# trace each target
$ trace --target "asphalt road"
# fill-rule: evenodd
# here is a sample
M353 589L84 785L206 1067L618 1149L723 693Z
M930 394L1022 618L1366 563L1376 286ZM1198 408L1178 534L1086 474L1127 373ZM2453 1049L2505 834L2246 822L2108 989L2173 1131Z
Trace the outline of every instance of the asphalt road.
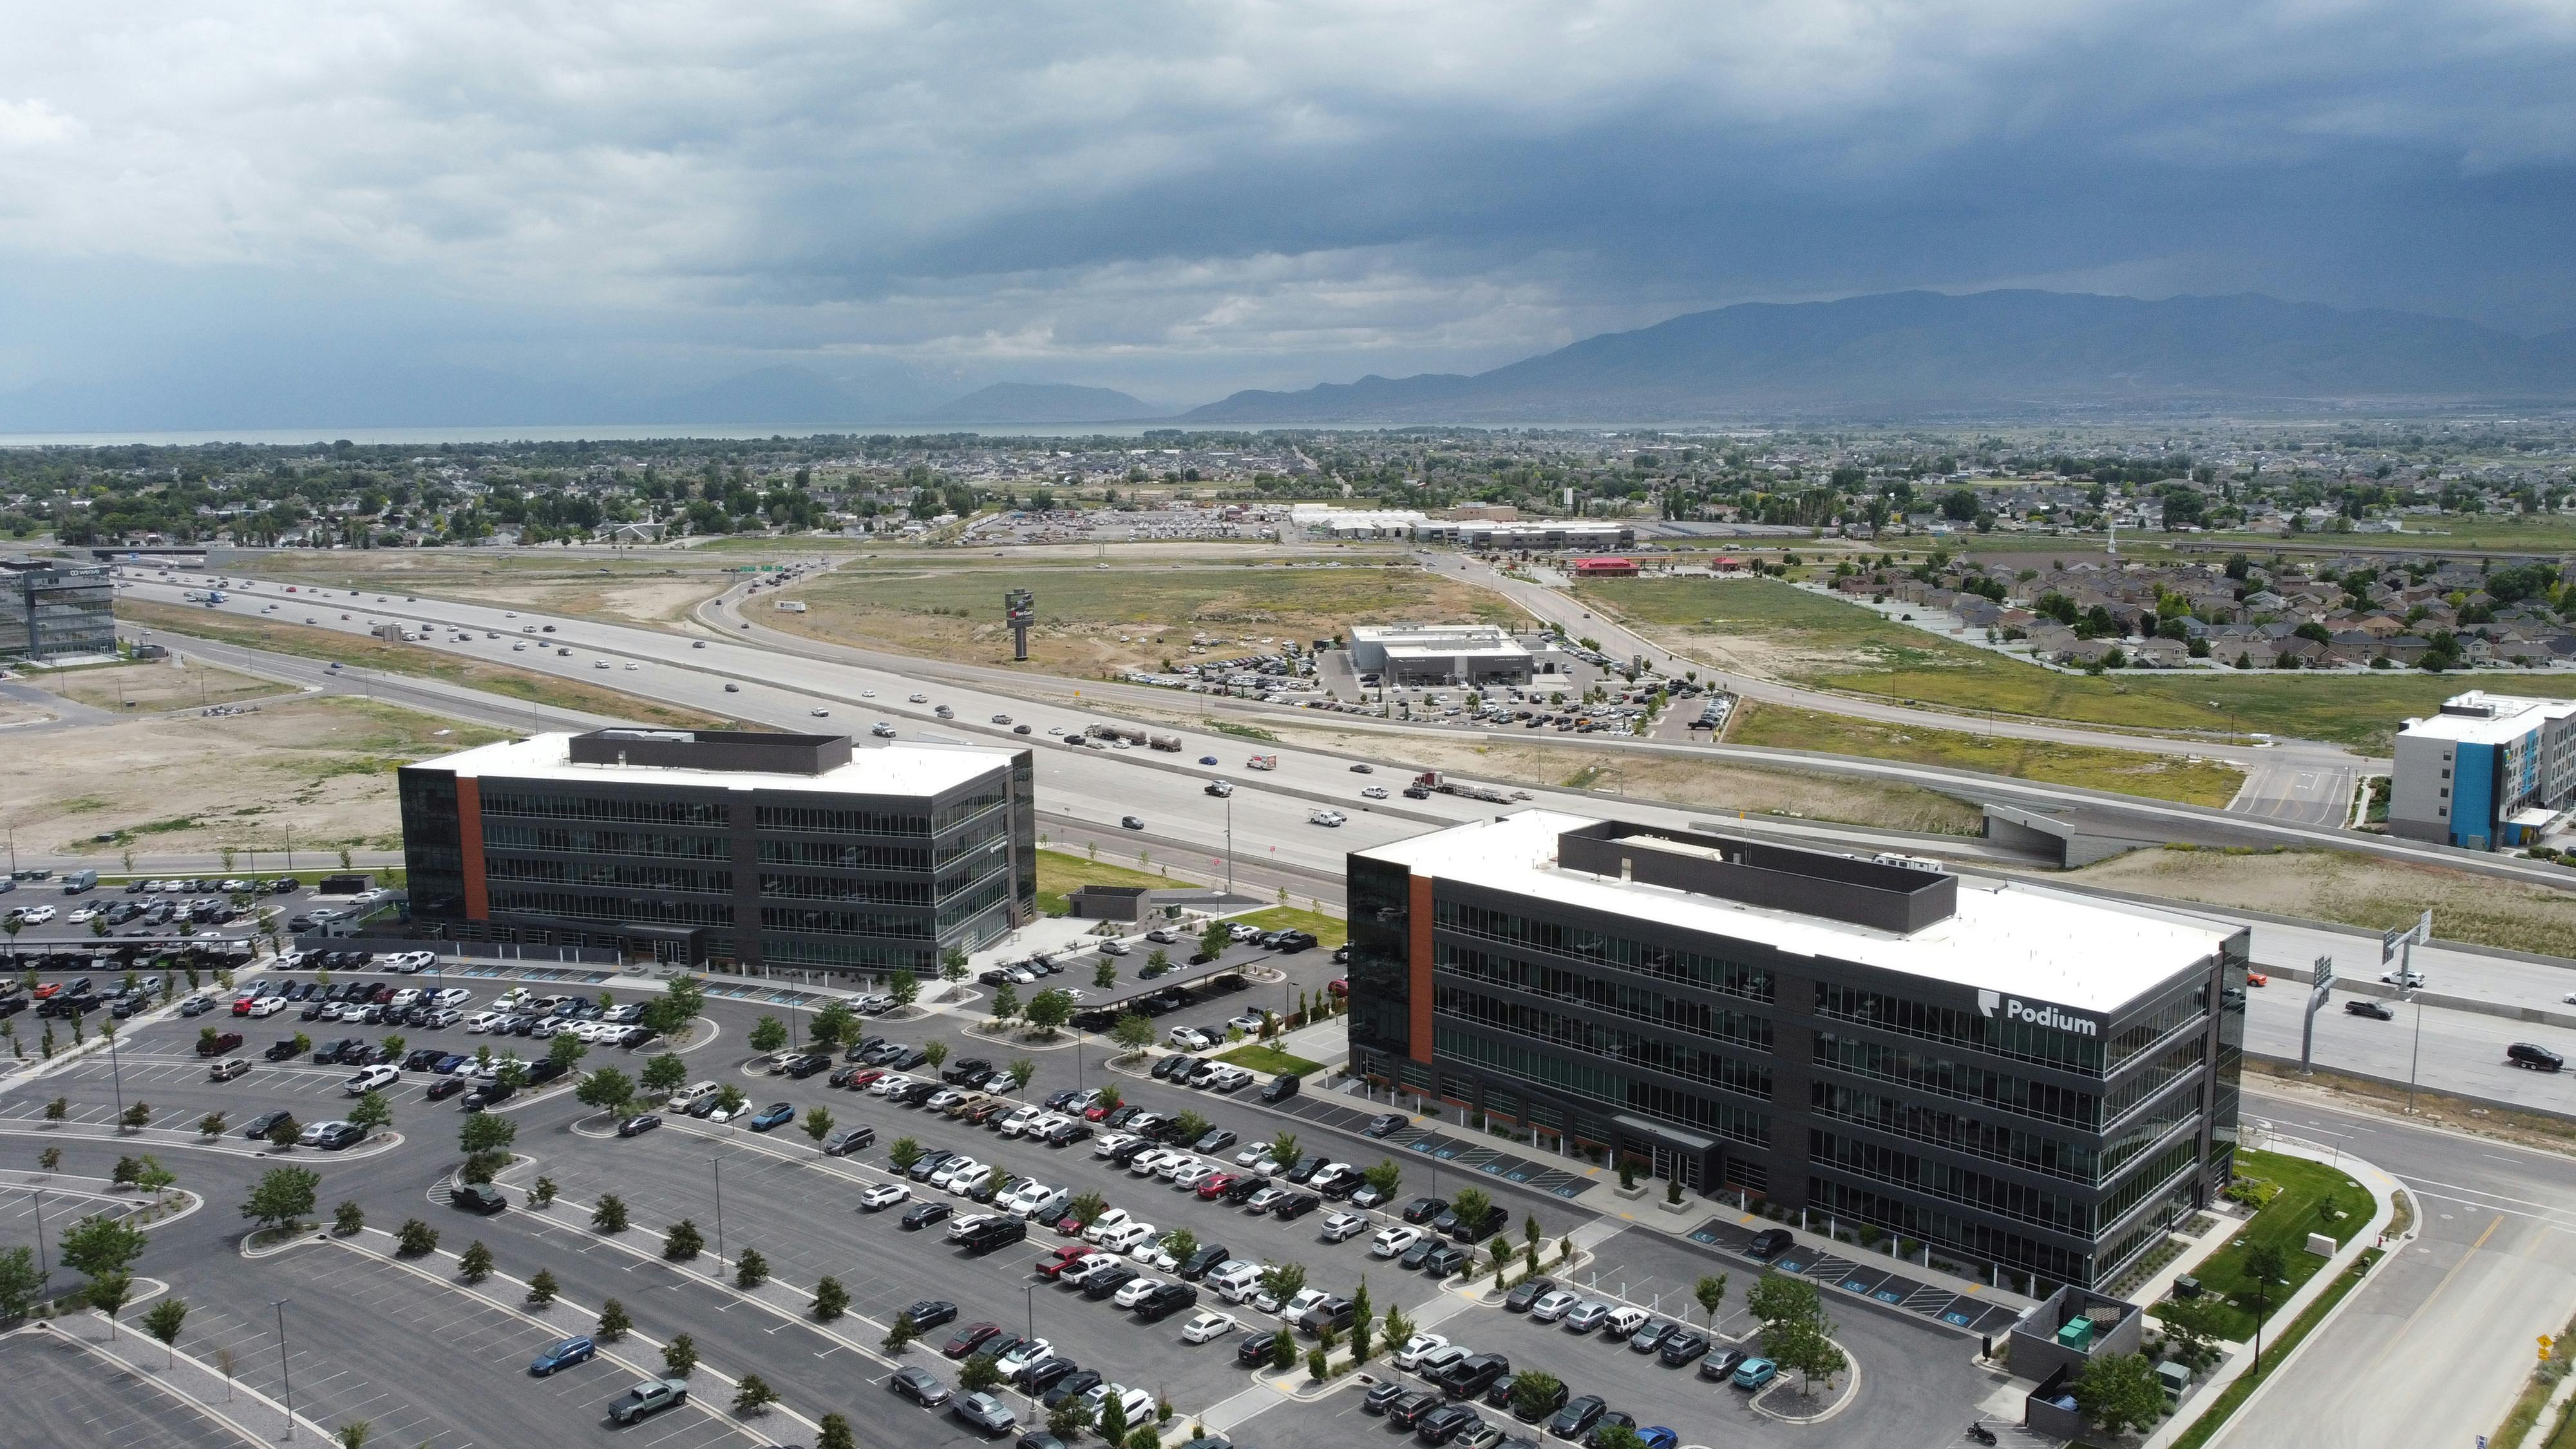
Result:
M2303 1097L2248 1091L2245 1110L2283 1132L2354 1152L2398 1177L2422 1204L2422 1235L2350 1295L2341 1314L2308 1341L2292 1370L2267 1385L2212 1444L2241 1449L2403 1449L2426 1444L2471 1445L2499 1424L2534 1363L2535 1336L2563 1328L2576 1290L2576 1160L2384 1118L2337 1110Z
M242 1439L194 1406L169 1397L139 1375L110 1367L73 1342L15 1332L0 1339L0 1402L6 1405L8 1442L30 1446L113 1446L117 1449L240 1449ZM146 1358L159 1351L137 1341L126 1347Z

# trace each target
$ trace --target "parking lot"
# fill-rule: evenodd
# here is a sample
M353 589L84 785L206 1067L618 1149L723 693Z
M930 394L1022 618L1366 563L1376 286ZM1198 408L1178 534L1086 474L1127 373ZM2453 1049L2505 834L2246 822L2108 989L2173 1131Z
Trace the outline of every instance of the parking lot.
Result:
M1228 1402L1262 1411L1230 1435L1239 1444L1321 1443L1356 1396L1336 1392L1319 1405L1280 1402L1234 1361L1235 1334L1195 1347L1179 1339L1191 1309L1154 1324L1032 1274L1032 1264L1064 1239L1034 1223L1027 1240L978 1258L946 1243L944 1223L907 1233L896 1211L859 1212L863 1187L892 1180L887 1151L903 1136L1081 1193L1254 1261L1303 1263L1313 1288L1347 1294L1365 1281L1377 1312L1394 1306L1456 1340L1549 1372L1693 1443L1733 1442L1928 1445L1950 1442L1993 1385L1967 1365L1974 1341L1827 1297L1867 1386L1851 1409L1823 1426L1791 1426L1753 1412L1738 1395L1643 1355L1529 1321L1369 1252L1369 1235L1327 1244L1318 1228L1339 1202L1286 1224L1119 1169L1082 1140L1059 1149L809 1078L774 1076L743 1045L758 1015L796 1016L814 997L760 983L718 981L709 998L715 1045L689 1054L689 1077L738 1086L755 1106L784 1101L799 1119L772 1132L676 1118L661 1130L619 1140L561 1090L509 1102L524 1161L504 1176L517 1189L549 1176L562 1196L555 1208L472 1218L443 1207L433 1185L455 1161L456 1102L422 1102L423 1073L408 1073L389 1091L406 1144L370 1158L298 1150L289 1160L325 1170L324 1205L354 1195L381 1229L418 1214L440 1229L449 1253L481 1237L509 1274L554 1271L570 1304L620 1298L644 1335L691 1332L711 1369L761 1372L796 1409L850 1413L866 1443L902 1446L975 1442L958 1422L894 1398L876 1345L897 1312L923 1298L956 1302L959 1320L1047 1338L1061 1352L1191 1414ZM216 1262L147 1261L193 1302L187 1341L234 1347L249 1377L256 1343L275 1361L272 1298L288 1299L297 1398L339 1413L377 1419L380 1441L450 1445L560 1441L610 1432L598 1418L624 1372L595 1364L550 1385L523 1372L541 1329L337 1248L240 1265L225 1246ZM1720 1250L1599 1217L1565 1164L1415 1122L1376 1142L1359 1137L1369 1105L1316 1091L1277 1105L1172 1085L1106 1062L1103 1047L1000 1045L963 1032L960 1016L935 1013L865 1031L1003 1064L1025 1053L1037 1069L1024 1097L1115 1083L1128 1102L1169 1114L1192 1109L1238 1137L1216 1160L1287 1130L1310 1152L1365 1167L1386 1158L1402 1173L1393 1203L1474 1183L1509 1208L1516 1243L1524 1215L1536 1215L1549 1253L1571 1231L1591 1250L1574 1287L1703 1320L1688 1292L1701 1273L1729 1272L1733 1309L1752 1275ZM339 1111L347 1068L258 1062L237 1082L211 1084L193 1047L200 1021L173 1019L133 1027L112 1068L127 1102L149 1100L156 1126L189 1131L207 1110L224 1110L233 1128L280 1106L307 1120ZM114 1115L117 1086L105 1057L0 1096L0 1123L22 1132L57 1092L93 1131ZM228 1206L264 1161L188 1153L183 1180L212 1194L217 1209L178 1226L176 1240L239 1231ZM815 1106L878 1133L875 1146L849 1158L824 1157L798 1127ZM380 1040L390 1029L203 1017L249 1036L243 1056L292 1031ZM747 1246L767 1257L774 1286L743 1299L715 1282L719 1221L728 1264ZM851 1291L851 1314L828 1331L803 1320L804 1295L827 1273ZM705 1234L709 1256L683 1268L660 1261L661 1232L684 1216ZM634 1226L612 1240L589 1227L589 1207L614 1192ZM940 1330L902 1356L955 1383ZM1157 1025L1200 1024L1259 992L1218 995ZM488 1037L405 1030L409 1043L469 1051ZM516 971L447 976L487 1001ZM639 1053L594 1046L582 1066L639 1067ZM1266 1329L1260 1314L1202 1289L1200 1304ZM732 1428L689 1410L712 1436L674 1442L744 1442ZM805 1433L776 1418L751 1443ZM975 1212L974 1204L911 1183L911 1192ZM649 1425L655 1435L682 1433L676 1412ZM493 1042L533 1055L544 1042Z
M264 1304L198 1302L189 1319L190 1351L207 1360L229 1349L241 1384L282 1399L290 1378L297 1412L332 1429L355 1419L368 1420L379 1442L437 1449L589 1441L609 1431L605 1408L630 1382L659 1373L659 1354L628 1343L593 1361L541 1379L527 1373L528 1363L549 1341L590 1327L589 1321L558 1309L562 1330L547 1329L349 1251L326 1247L297 1249L259 1264L263 1292L285 1301L286 1361L280 1368L277 1315ZM695 1400L620 1433L619 1442L673 1449L768 1442L764 1436L737 1429L719 1403L698 1408Z
M73 1342L18 1332L0 1339L0 1377L8 1382L8 1443L29 1446L113 1446L117 1449L240 1449L241 1439L214 1419L171 1397L137 1375L109 1365Z

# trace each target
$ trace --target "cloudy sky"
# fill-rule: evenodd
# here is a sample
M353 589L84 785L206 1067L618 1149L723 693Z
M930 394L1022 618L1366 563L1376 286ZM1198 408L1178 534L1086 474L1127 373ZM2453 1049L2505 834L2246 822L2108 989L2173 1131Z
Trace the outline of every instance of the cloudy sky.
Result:
M363 377L383 395L492 382L565 407L686 390L754 369L795 365L866 384L906 372L935 393L998 379L1091 382L1186 406L1244 387L1487 367L1582 336L1733 301L2017 285L2144 295L2255 290L2303 300L2432 311L2526 332L2576 325L2576 4L2568 0L1720 0L1534 4L1502 0L1071 0L1067 3L530 3L146 4L14 6L0 55L0 395L62 400L71 427L111 395L138 418Z

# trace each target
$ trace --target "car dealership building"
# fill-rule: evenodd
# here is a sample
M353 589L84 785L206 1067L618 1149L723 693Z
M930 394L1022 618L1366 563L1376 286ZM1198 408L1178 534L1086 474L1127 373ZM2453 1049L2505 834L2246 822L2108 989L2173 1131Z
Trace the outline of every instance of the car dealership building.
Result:
M848 736L729 731L615 728L495 743L405 767L399 777L412 918L460 940L587 946L689 966L834 974L935 971L944 950L982 947L1035 916L1035 814L1030 751L903 744L855 750Z
M2017 1279L2099 1284L2147 1250L2177 1217L2209 1203L2233 1175L2249 932L2093 903L2065 893L1739 838L1529 810L1350 854L1350 1035L1356 1072L1467 1111L1531 1141L1633 1166L1704 1195L1743 1195L1822 1227L1869 1228L1927 1243L1935 1256Z

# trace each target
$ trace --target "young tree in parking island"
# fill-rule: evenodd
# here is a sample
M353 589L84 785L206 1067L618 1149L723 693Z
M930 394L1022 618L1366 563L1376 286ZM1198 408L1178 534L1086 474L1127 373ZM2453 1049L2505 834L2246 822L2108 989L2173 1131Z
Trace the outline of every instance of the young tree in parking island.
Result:
M962 948L952 945L943 951L940 958L939 971L943 980L953 983L963 981L968 973L969 956Z
M988 1391L1002 1383L1002 1376L996 1360L992 1355L979 1353L971 1356L961 1365L958 1376L958 1387L960 1392L971 1393Z
M684 1218L666 1230L663 1257L670 1261L689 1261L700 1255L704 1247L704 1236L691 1219Z
M848 1003L834 999L817 1011L809 1027L810 1040L818 1051L832 1052L856 1033L858 1018Z
M362 1094L349 1110L346 1120L369 1134L390 1127L394 1119L389 1101L381 1090L371 1090Z
M911 1342L919 1337L920 1330L909 1312L899 1314L882 1341L881 1348L888 1353L899 1353Z
M612 1065L587 1073L576 1086L574 1094L577 1101L596 1110L620 1116L636 1094L635 1084L624 1072Z
M950 1054L950 1049L944 1040L933 1039L923 1044L922 1049L927 1064L934 1072L943 1067Z
M1155 1035L1152 1021L1143 1015L1131 1013L1120 1016L1112 1030L1112 1039L1129 1058L1141 1053L1151 1046Z
M1005 1025L1020 1013L1021 1005L1017 990L1013 985L1006 983L994 988L989 1010L993 1021L999 1025Z
M765 1412L769 1406L778 1402L779 1397L760 1375L750 1372L741 1378L731 1404L737 1416L752 1417Z
M631 1319L619 1300L612 1298L604 1301L600 1309L593 1337L600 1343L614 1343L623 1338L632 1328Z
M826 1108L816 1107L809 1110L802 1122L803 1129L816 1144L820 1145L833 1129L834 1123L833 1115Z
M686 1333L677 1333L665 1343L662 1353L667 1376L685 1378L692 1372L698 1361L693 1337Z
M1105 990L1116 987L1118 977L1118 969L1113 959L1105 956L1099 960L1094 973L1094 987Z
M816 1449L858 1449L850 1423L846 1417L837 1413L827 1413L818 1420Z
M766 1055L778 1052L788 1044L790 1034L784 1022L772 1015L762 1015L748 1033L748 1041L753 1051Z
M240 1210L242 1216L252 1220L264 1229L279 1229L315 1211L320 1181L319 1172L299 1167L279 1167L268 1170L254 1187Z
M768 1280L769 1272L765 1257L757 1249L746 1247L738 1251L735 1258L736 1266L735 1283L737 1287L745 1290L756 1288Z
M417 1218L406 1219L397 1232L397 1256L405 1258L423 1257L436 1250L439 1239L438 1231Z
M512 1119L491 1113L475 1113L467 1116L460 1131L460 1148L468 1156L463 1171L467 1181L487 1181L507 1163L516 1132L516 1124Z
M1086 1229L1107 1210L1108 1204L1104 1196L1097 1191L1087 1190L1071 1199L1067 1207L1066 1215Z
M647 1059L641 1071L641 1083L645 1090L660 1094L666 1098L687 1083L687 1063L674 1053L659 1053Z
M334 1435L342 1449L364 1449L372 1434L372 1422L365 1420L354 1420L343 1424Z
M846 1313L850 1299L847 1289L835 1277L825 1276L817 1282L810 1311L817 1321L830 1323Z
M529 1280L525 1299L530 1306L542 1307L550 1305L559 1292L559 1285L550 1270L540 1269Z
M336 1207L334 1215L334 1232L342 1237L353 1236L364 1229L364 1212L362 1206L354 1200L345 1200Z
M141 1322L148 1334L165 1345L165 1369L175 1366L175 1342L182 1329L188 1310L184 1301L174 1297L165 1297L143 1315Z
M1728 1286L1728 1275L1701 1276L1694 1288L1694 1297L1707 1316L1712 1335L1716 1330L1720 1311Z
M612 1234L625 1231L629 1225L628 1208L617 1194L602 1194L595 1204L591 1219L592 1226L599 1232Z
M925 1150L916 1139L908 1136L897 1139L888 1150L889 1159L900 1172L908 1174L925 1154Z
M468 1284L477 1284L494 1271L494 1257L487 1245L476 1239L459 1257L458 1270Z
M568 1034L559 1033L549 1042L548 1059L563 1071L569 1072L576 1063L586 1055L588 1048L583 1042Z
M1037 1030L1042 1039L1052 1039L1070 1019L1074 1003L1069 995L1061 990L1050 989L1037 993L1027 1004L1024 1015L1028 1023Z
M1200 953L1211 958L1221 955L1232 943L1231 927L1223 921L1211 920L1203 931L1199 943Z
M907 970L897 970L888 977L887 994L899 1007L909 1007L918 999L920 986L919 979L915 972Z
M1282 1130L1275 1135L1267 1149L1272 1159L1283 1169L1293 1167L1299 1159L1299 1141L1293 1132Z
M1492 1201L1489 1195L1479 1188L1470 1186L1460 1188L1451 1199L1451 1208L1461 1224L1479 1226L1492 1209Z
M1382 1158L1380 1162L1365 1170L1363 1174L1364 1181L1383 1200L1393 1200L1401 1183L1401 1169L1394 1161Z
M1025 1057L1011 1060L1006 1070L1013 1092L1023 1091L1036 1073L1036 1065L1033 1060Z

